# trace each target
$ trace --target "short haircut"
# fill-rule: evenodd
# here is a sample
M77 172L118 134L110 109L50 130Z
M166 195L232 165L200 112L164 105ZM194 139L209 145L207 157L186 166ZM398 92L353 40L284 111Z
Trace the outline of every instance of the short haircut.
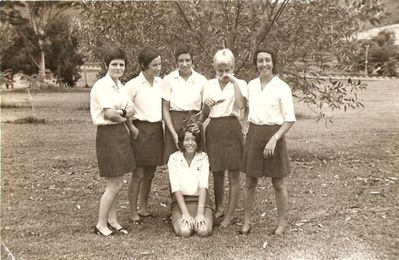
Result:
M151 47L145 47L139 54L138 60L139 62L139 66L140 66L142 70L144 70L148 69L148 66L151 61L161 55L160 54L156 49L155 49Z
M119 48L109 48L105 53L104 61L106 66L108 67L111 61L115 59L120 59L125 61L125 66L127 62L127 57L125 51Z
M181 44L183 43L176 45L175 54L175 60L177 61L179 56L182 54L190 54L191 59L193 60L193 54L189 46L185 44Z
M230 49L225 48L225 49L218 50L214 56L213 61L213 65L215 66L219 64L225 64L230 65L234 70L235 66L235 60L234 55Z
M184 152L185 150L183 143L185 136L186 133L188 132L192 133L195 139L196 145L197 143L196 151L198 152L200 151L202 146L203 146L203 142L202 131L195 132L186 127L183 127L179 129L177 135L178 133L178 145L181 151Z
M272 72L274 74L278 73L277 72L277 50L269 46L260 46L255 50L253 58L253 63L256 67L257 65L257 55L260 53L267 53L271 55L273 65Z

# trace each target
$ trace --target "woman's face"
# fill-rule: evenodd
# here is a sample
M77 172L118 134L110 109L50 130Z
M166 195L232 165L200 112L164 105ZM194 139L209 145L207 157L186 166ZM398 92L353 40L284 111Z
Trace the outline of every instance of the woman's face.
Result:
M150 74L158 77L160 75L162 67L161 61L161 57L159 56L155 58L148 64L148 65L147 69L145 71Z
M216 64L215 67L216 75L222 83L227 83L229 82L229 78L223 76L227 74L232 74L233 72L233 68L229 64L221 63L220 64Z
M112 59L108 66L108 74L114 79L119 79L123 74L125 70L125 61L122 59Z
M195 153L197 148L197 144L195 140L195 136L190 132L185 132L185 135L183 141L183 147L185 152L191 153Z
M177 58L177 63L180 74L185 75L190 75L192 72L192 59L190 54L188 53L183 53L185 54L180 54Z
M266 52L261 52L257 54L257 67L259 74L264 75L273 74L273 63L271 54L270 54Z

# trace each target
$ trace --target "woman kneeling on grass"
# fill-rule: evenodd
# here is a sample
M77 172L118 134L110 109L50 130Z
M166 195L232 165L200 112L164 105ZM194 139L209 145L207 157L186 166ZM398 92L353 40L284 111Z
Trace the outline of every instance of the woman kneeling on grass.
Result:
M170 184L173 195L171 209L171 217L174 230L178 236L187 237L191 236L194 232L201 236L207 236L211 234L213 222L212 210L209 204L208 188L209 168L209 162L207 154L201 151L200 148L202 145L202 135L200 131L195 132L190 129L186 128L178 131L178 143L180 150L172 154L169 158L168 165Z
M287 190L284 179L289 173L289 159L284 135L288 132L296 120L294 112L293 100L290 87L276 75L276 56L274 50L266 47L259 47L254 54L254 63L259 73L259 77L254 79L248 83L249 129L245 142L242 164L242 171L246 173L246 191L244 194L244 221L239 234L248 234L251 228L251 214L255 197L256 186L258 177L271 177L275 193L278 218L277 226L272 233L279 235L284 233L286 226L286 219L288 203L288 197Z
M126 54L120 49L111 49L107 54L105 60L105 64L108 70L106 76L98 80L93 86L90 95L90 110L93 122L97 126L96 145L96 149L99 171L101 177L106 177L107 183L105 191L101 198L100 205L98 222L94 230L96 234L108 236L118 232L122 234L128 234L128 231L118 223L116 214L118 195L123 184L123 174L131 172L135 169L135 162L128 129L125 123L135 112L133 104L126 93L122 89L123 86L119 79L123 74L125 70L126 60ZM137 129L131 125L128 127L137 134Z

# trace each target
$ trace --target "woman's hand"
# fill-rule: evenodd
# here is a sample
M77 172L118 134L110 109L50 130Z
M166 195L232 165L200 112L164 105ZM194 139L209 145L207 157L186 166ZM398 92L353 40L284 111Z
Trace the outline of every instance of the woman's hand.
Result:
M216 104L216 101L210 98L208 98L204 100L204 104L210 107Z
M181 223L181 224L185 224L189 226L191 228L195 227L194 226L194 219L190 216L192 215L186 214L182 214Z
M187 126L189 129L191 131L195 133L199 133L200 131L202 126L201 122L196 122L192 123L187 125Z
M172 133L172 138L173 136L174 143L177 149L180 150L178 143L178 136L176 132Z
M224 79L228 79L228 81L234 84L234 83L238 83L238 80L237 79L233 74L229 73L230 74L225 74L220 78Z
M274 156L275 146L276 148L277 139L273 136L268 142L266 145L264 150L263 153L264 158L269 159L273 157Z
M131 118L135 113L135 109L134 106L131 106L126 108L126 113L125 117L127 118Z
M194 224L196 229L199 229L203 227L206 227L206 223L205 219L204 214L198 213L197 214L194 220Z

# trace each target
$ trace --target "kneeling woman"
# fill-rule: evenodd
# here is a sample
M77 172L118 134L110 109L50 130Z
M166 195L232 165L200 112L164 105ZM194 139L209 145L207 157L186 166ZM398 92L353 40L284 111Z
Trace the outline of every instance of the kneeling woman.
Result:
M201 236L207 236L211 234L213 222L212 210L209 204L208 188L209 170L209 162L207 154L199 150L202 145L202 136L201 132L194 132L188 129L183 129L178 132L178 144L181 151L176 152L171 155L168 162L169 176L173 196L173 200L171 209L172 213L172 222L175 232L180 236L187 237L191 236L194 232Z

